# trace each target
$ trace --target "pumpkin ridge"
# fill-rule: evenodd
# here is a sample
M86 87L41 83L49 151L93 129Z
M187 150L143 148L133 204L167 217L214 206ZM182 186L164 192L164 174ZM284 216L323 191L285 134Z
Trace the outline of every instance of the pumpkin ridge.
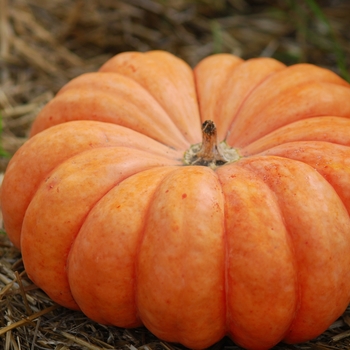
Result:
M127 75L121 74L117 72L94 72L92 73L87 73L74 79L61 88L61 89L56 96L58 96L69 91L76 89L89 91L90 90L95 91L97 89L107 95L111 95L112 99L115 95L119 95L123 94L129 97L126 91L128 87L126 86L120 89L120 85L123 85L125 80L135 86L128 88L133 90L136 86L139 91L134 91L133 96L137 96L140 91L148 98L147 105L151 101L156 105L159 110L158 114L163 113L156 121L150 118L154 118L153 114L145 115L147 117L151 119L149 121L152 127L159 127L159 120L163 120L166 116L168 126L163 123L163 128L168 129L170 125L178 131L170 136L177 138L180 144L180 140L185 146L188 142L174 121L164 108L154 96L142 85L138 81ZM137 108L139 107L133 100L132 104ZM132 129L142 133L144 133L144 131ZM170 135L164 135L165 140ZM126 96L120 96L123 100ZM148 127L144 126L147 132ZM121 78L122 82L117 81ZM108 81L108 86L106 82L106 81ZM88 84L93 84L92 86Z
M150 199L148 203L148 207L145 214L145 219L143 223L143 226L141 230L141 236L139 237L137 246L136 251L137 258L134 263L134 277L135 295L134 293L135 299L135 305L137 306L138 316L139 317L140 317L139 312L139 306L137 294L138 288L138 272L137 274L138 268L139 258L142 245L143 242L145 237L145 229L147 225L147 220L151 205L155 197L155 195L157 191L163 182L169 177L171 177L174 172L178 170L178 168L174 168L173 171L168 173L164 174L164 176L157 185L155 189L154 189Z
M143 110L141 106L127 99L127 103L122 104L123 98L121 97L116 98L114 92L107 92L96 90L92 87L83 87L78 90L74 89L65 91L54 98L43 108L32 125L31 137L46 128L62 123L78 120L97 120L108 123L119 125L145 135L169 147L176 149L184 149L188 143L170 118L163 118L155 120L151 119L152 112ZM135 118L130 118L132 114ZM173 125L174 130L170 130ZM158 124L162 124L160 128ZM155 100L155 105L158 106Z
M346 146L350 145L350 118L334 116L322 116L320 117L313 117L299 120L283 126L273 131L242 148L240 151L244 156L265 152L272 148L285 144L293 142L313 141L317 142L322 141Z
M277 146L266 151L260 154L267 156L278 156L302 162L317 170L320 175L334 188L349 213L350 213L350 194L346 189L346 185L350 180L350 171L347 166L348 162L345 160L350 159L350 146L335 144L331 142L321 141L296 141Z
M235 120L228 139L229 144L234 144L237 146L244 147L277 128L295 121L312 117L333 115L350 117L350 106L348 102L350 98L350 93L349 86L339 77L340 83L334 82L334 75L317 77L317 79L313 80L305 74L307 80L302 80L297 83L291 82L288 86L287 82L292 80L293 75L287 76L286 82L283 82L282 91L276 92L270 90L275 87L275 80L288 73L290 68L287 68L274 74L252 94L246 104L242 106L240 113ZM248 132L250 130L257 130L254 133ZM260 100L264 95L264 103ZM267 95L270 91L271 96ZM275 75L276 79L272 79Z
M95 216L101 214L101 206L104 210L106 204L115 206L114 202L111 198L116 198L115 192L119 193L118 188L122 187L125 193L125 185L129 186L130 180L133 184L136 179L142 178L143 179L151 174L150 182L154 182L154 173L157 172L156 181L160 181L158 175L164 176L177 169L177 167L167 166L165 167L157 167L144 170L133 174L116 184L97 201L88 213L71 247L67 261L68 273L67 273L70 286L72 290L72 295L78 300L78 304L84 313L97 322L122 327L135 327L140 325L136 300L137 276L135 269L136 263L135 258L133 264L133 277L132 277L134 293L134 305L137 313L132 324L121 323L119 315L111 315L108 310L107 314L100 310L94 310L102 305L96 303L96 298L102 298L95 292L92 297L92 311L90 304L85 302L85 297L81 294L86 291L85 281L88 277L81 277L85 269L85 265L89 260L93 261L89 253L86 257L86 241L91 242L95 236L98 242L94 241L96 245L101 243L100 235L102 234L103 241L110 239L105 232L105 227L102 227L100 233L95 224ZM94 275L104 273L105 267L102 263L106 264L106 259L101 261L99 258L97 269L94 265ZM138 249L143 232L142 226L138 229L137 244L134 255L137 259L138 253ZM104 275L104 280L108 281L113 279L115 276L108 276ZM147 207L152 199L152 193L148 200ZM147 218L147 211L143 214L143 219ZM118 273L119 266L113 273ZM98 289L105 288L102 284ZM85 254L83 259L81 259L81 254ZM100 221L106 221L103 217ZM113 303L115 299L111 296ZM117 202L124 206L122 202ZM133 232L129 232L128 237ZM81 271L82 264L84 270ZM142 221L144 226L145 220ZM98 283L102 283L100 279ZM152 189L153 193L156 190ZM103 251L101 247L99 249Z
M110 157L118 148L105 148L101 154L101 148L89 151L91 158L87 158L85 153L76 156L61 164L41 186L28 207L23 224L22 237L22 254L31 264L26 266L28 274L54 300L67 307L76 308L76 304L72 304L71 295L63 288L68 288L68 279L65 273L59 274L57 269L65 269L59 263L66 264L69 250L82 224L88 210L83 208L88 202L94 204L112 187L123 179L137 172L158 166L169 165L174 165L173 162L161 157L147 157L143 151L137 150L126 150L120 153L120 159L98 168L98 173L102 173L110 179L104 179L104 183L95 185L95 191L103 191L101 195L89 189L88 195L82 192L82 196L77 192L78 188L70 188L81 181L76 178L71 180L72 175L66 176L64 172L68 168L76 169L74 175L82 174L81 169L86 173L86 179L90 180L97 174L92 168L95 162ZM49 242L43 241L42 236L48 235L42 229L43 222L50 221L47 209L46 218L42 216L41 222L37 223L35 219L38 205L43 201L49 201L53 202L52 210L61 208L66 210L56 215L56 222L52 222L51 235L60 233L62 239L60 251L58 245L53 253L50 249ZM52 275L56 271L56 276L53 286L51 281L46 279L39 275L36 266L41 258L36 256L36 251L41 251L43 255L50 255ZM69 213L67 208L75 206L71 195L74 190L76 199L82 202L79 217L79 213ZM39 247L35 247L29 243L31 238L26 232L27 226L33 231L33 226L37 228L36 236ZM119 170L119 175L115 173L115 166L122 164L124 158L124 173ZM59 223L59 215L64 215L63 224ZM58 190L62 185L67 187L63 192ZM61 172L63 176L61 180L56 178ZM90 170L85 167L79 169L84 164L89 166ZM78 186L92 186L87 181L85 185ZM59 257L60 252L65 255ZM63 227L67 230L62 233ZM99 157L94 161L94 156ZM61 201L65 198L65 203ZM70 203L66 203L69 198ZM132 158L126 156L132 155ZM129 163L125 164L128 159ZM61 280L57 277L61 276Z
M276 193L273 188L270 184L266 182L266 178L253 168L249 167L248 169L241 165L245 169L250 171L256 176L260 178L268 187L275 199L278 206L279 212L281 216L287 235L288 241L288 245L291 250L293 258L293 262L295 274L296 294L295 292L296 301L292 319L284 334L281 336L280 341L285 340L291 329L297 317L299 310L301 306L302 292L302 288L301 288L299 268L296 259L296 248L292 238L292 233L288 227L287 222L284 211L282 210L279 197ZM257 159L261 155L256 155ZM254 159L254 155L252 158Z
M226 85L226 81L228 81L231 74L235 69L238 66L244 61L237 56L224 53L219 54L215 54L204 59L197 64L193 70L193 72L200 116L202 124L205 120L213 120L218 127L218 131L219 139L221 140L222 127L220 121L215 118L215 114L216 106L213 104L205 104L212 99L217 100L220 96L220 91ZM210 85L207 84L210 80Z
M345 267L336 269L332 266L337 263L335 254L328 246L333 246L345 251L350 248L350 237L348 233L350 225L349 216L343 203L331 185L313 168L306 163L276 156L263 156L247 159L239 164L258 173L276 195L287 225L295 246L299 286L301 293L300 306L293 322L284 339L285 342L297 343L313 338L325 331L329 324L335 321L341 314L349 303L350 282L345 286L339 286L349 278L350 272L347 267L350 263L350 256L344 257L348 262ZM322 229L316 233L313 222L323 222ZM318 258L308 256L308 249L316 249ZM285 170L290 174L288 182L290 191L286 191ZM327 269L331 270L328 279L324 279ZM292 219L290 211L291 206L295 212ZM320 293L313 292L313 288L324 291ZM290 185L295 184L298 178L298 184L297 188ZM348 291L345 295L341 292L344 288ZM299 187L308 188L305 192ZM332 208L335 212L330 212L328 208ZM294 210L299 207L302 211ZM327 297L323 293L327 290ZM282 171L281 176L278 171Z
M1 186L1 197L10 196L11 184L17 182L19 176L26 185L21 196L22 200L14 202L10 201L6 201L2 205L2 209L5 220L7 234L9 235L17 248L20 248L20 230L19 223L21 226L26 211L32 199L40 185L52 172L56 168L65 161L85 151L89 151L93 149L102 148L114 147L118 146L130 149L140 150L142 143L149 139L146 135L138 134L137 132L118 125L112 125L112 129L115 129L116 133L105 123L94 121L74 121L58 125L44 131L29 140L13 158L9 164L7 171L8 175ZM37 161L38 158L47 158L50 150L46 141L44 147L43 144L46 138L50 138L50 145L54 143L59 155L62 155L62 151L67 152L68 157L63 158L60 156L44 162L45 165L38 168L33 166ZM78 127L84 126L88 128L94 127L99 136L92 139L90 129L83 129L83 133L80 134L79 145L76 149L74 143L68 143L66 139L62 137L62 131L66 135L72 132L72 138ZM150 139L152 142L141 150L150 156L156 155L166 157L156 147L158 146L157 141ZM169 148L170 155L168 159L177 160L176 152ZM16 218L16 222L8 222L8 217ZM59 140L62 149L58 148L58 143L54 140ZM137 136L136 143L132 138ZM118 145L119 141L126 146ZM111 134L106 137L106 131ZM29 164L24 162L28 162L28 154L29 156ZM109 143L103 144L106 140ZM71 149L67 145L72 145ZM20 166L24 163L24 168ZM105 140L102 139L105 134ZM77 143L76 137L74 142ZM0 202L4 202L3 198ZM12 206L16 204L16 208Z
M221 187L216 175L211 169L204 167L181 167L164 178L155 192L148 217L138 262L138 303L142 319L147 328L159 337L168 341L180 341L186 346L192 348L204 348L224 336L225 316L223 287L224 279L223 263L224 265L222 228L217 226L218 221L222 222L222 198L215 196L221 192ZM163 249L168 242L172 242L171 248ZM184 214L189 211L193 213L193 217ZM164 228L159 227L159 221L163 222ZM196 219L200 218L200 222L196 223ZM183 202L177 204L178 199ZM202 202L197 202L200 197Z
M207 58L202 61L194 68L194 71L202 123L206 120L213 120L216 124L218 128L218 136L220 141L225 140L229 131L229 127L245 100L252 90L256 89L256 84L260 84L266 77L285 66L280 62L271 58L257 58L244 61L236 56L225 54L216 54Z
M215 172L219 183L221 188L222 195L224 199L224 205L222 210L223 212L223 220L222 224L223 230L224 254L225 254L224 259L224 294L225 314L225 335L229 337L229 305L228 301L229 285L228 271L229 267L229 249L228 232L226 216L226 199L222 180L218 173Z
M171 73L167 75L171 80L172 83L177 89L178 85L179 75L179 71L172 74L170 67L173 63L169 61L171 61L175 58L177 63L183 65L184 61L175 56L171 55L165 51L159 50L155 50L146 52L145 53L146 56L151 56L152 58L157 60L157 56L162 56L168 60L169 64L166 68L167 72ZM197 118L191 121L196 123L198 128L200 125L200 114L198 97L197 92L195 79L193 69L186 64L186 68L190 74L192 79L193 85L193 91L192 91L194 99L194 111L188 115L192 118L192 114L196 114ZM196 140L199 134L198 131L191 135L187 134L194 128L197 129L193 123L188 122L188 131L182 131L182 135L190 142L192 142ZM177 124L173 118L160 102L158 102L160 105L166 112L176 125ZM157 101L156 97L154 97Z
M236 113L232 118L227 128L225 140L227 139L234 128L235 121L239 115L243 107L248 100L249 102L249 98L254 92L256 90L266 81L273 75L274 75L280 72L281 71L273 71L269 74L268 74L251 89L241 102L239 107L236 112ZM235 144L231 142L230 145L232 146ZM285 67L280 70L282 70L286 69L286 67ZM250 61L248 60L249 61L244 61L246 62Z
M226 278L227 304L227 319L226 324L228 335L240 346L251 349L268 349L281 340L292 320L291 314L295 311L296 299L296 275L294 257L276 196L260 177L248 168L241 166L242 161L230 164L217 170L225 198L225 224L228 250L226 258L227 268ZM267 308L270 303L265 304L266 299L274 304L274 310ZM274 312L276 308L280 312Z
M120 74L125 75L136 81L140 80L139 85L149 85L147 90L167 113L174 123L183 126L179 129L188 142L193 143L197 142L200 134L200 119L195 85L193 73L190 67L183 61L175 57L167 54L162 58L163 53L160 51L154 51L150 54L130 51L122 53L113 57L100 68L98 72L117 72ZM187 80L190 76L193 84L193 91L187 91L194 99L187 105L182 103L181 108L186 109L181 112L183 113L173 112L180 107L170 106L168 101L164 98L162 90L154 89L154 80L157 80L157 84L160 85L162 76L166 78L164 83L163 90L172 86L174 89L171 95L175 95L182 90L188 89L188 81L181 84L178 83L181 78L180 72L184 72L186 68ZM180 100L188 100L186 96L181 94L178 98ZM153 80L148 80L149 76L153 76ZM140 76L136 75L141 71ZM172 96L176 99L178 97Z

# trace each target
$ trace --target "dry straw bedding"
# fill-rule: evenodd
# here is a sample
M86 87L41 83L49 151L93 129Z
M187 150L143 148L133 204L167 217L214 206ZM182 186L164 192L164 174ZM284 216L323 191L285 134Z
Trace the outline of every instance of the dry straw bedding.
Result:
M152 49L167 50L183 58L193 66L205 56L218 52L229 52L245 58L260 56L271 56L290 64L301 62L315 63L345 76L350 73L350 2L337 0L321 1L282 0L278 1L217 0L134 0L0 0L0 110L1 122L0 172L4 171L11 156L26 139L30 125L38 112L68 80L85 72L97 70L100 65L116 53L129 50L145 51ZM47 349L174 349L182 347L160 341L144 329L127 330L95 324L79 312L73 312L57 306L27 278L19 253L11 244L4 233L0 232L0 348L22 350ZM280 344L276 349L350 349L350 309L344 315L321 336L312 342L293 346ZM227 338L213 347L213 349L239 349Z

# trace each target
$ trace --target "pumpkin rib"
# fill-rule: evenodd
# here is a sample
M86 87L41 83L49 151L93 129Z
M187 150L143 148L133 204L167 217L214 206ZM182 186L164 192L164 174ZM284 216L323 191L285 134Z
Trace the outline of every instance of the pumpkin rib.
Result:
M66 260L71 246L91 206L95 203L116 184L133 174L139 171L154 167L165 165L173 165L177 163L162 157L148 156L146 152L119 147L112 148L94 149L71 158L56 168L39 188L29 206L23 222L21 242L22 253L26 263L26 268L28 275L36 283L54 300L60 304L72 308L78 308L71 295L65 270ZM52 246L49 236L59 236L60 240L56 245ZM51 272L49 276L39 267L44 258L46 269ZM45 206L46 210L42 212L41 207ZM40 251L41 255L36 254Z
M232 115L226 127L227 132L226 130L225 141L229 134L235 119L239 115L239 111L249 98L252 93L271 76L286 68L286 66L280 62L271 58L262 57L248 60L242 63L241 67L238 68L241 74L244 73L249 73L249 77L242 78L241 76L237 77L237 80L242 80L248 83L248 85L253 85L246 93L240 104L236 110ZM229 92L231 93L232 89L230 87ZM247 72L242 72L244 68ZM242 86L238 89L241 90Z
M160 51L153 51L144 53L136 52L124 52L115 56L105 63L99 70L99 72L115 72L129 77L137 82L147 90L159 103L178 127L186 139L191 143L195 143L200 142L200 119L196 92L192 70L185 62L170 54Z
M350 216L350 191L347 186L350 182L350 146L340 145L329 142L321 141L314 142L306 141L299 141L280 145L262 152L261 155L270 155L284 157L305 163L318 171L323 177L335 190L345 206Z
M296 121L308 118L334 115L334 116L350 118L350 89L342 85L322 82L313 82L302 85L292 86L280 96L280 98L274 101L265 98L266 104L261 107L261 100L259 103L259 110L253 111L257 104L257 96L251 95L242 108L239 114L232 125L232 129L227 140L228 144L238 147L244 147L278 128Z
M105 324L110 324L120 327L136 327L141 325L136 305L136 260L149 205L158 184L169 172L173 172L178 167L164 167L162 168L154 168L134 174L113 187L90 210L70 250L67 266L69 284L74 298L83 312L94 321ZM91 248L95 250L97 254L90 254Z
M253 172L237 163L226 165L217 170L225 198L225 228L227 244L226 261L227 325L228 334L238 345L252 349L268 349L282 340L293 319L294 311L297 306L298 287L292 248L275 195L265 183ZM270 307L271 301L274 306L273 311Z
M145 219L142 226L141 232L136 249L137 254L137 258L134 265L135 287L135 291L134 300L136 306L137 304L138 312L138 316L140 317L139 307L138 296L138 268L140 258L139 258L141 250L142 245L145 238L145 231L147 223L147 216L148 218L150 212L150 208L155 198L155 195L163 183L164 181L168 180L174 172L178 170L180 168L175 168L174 171L167 173L159 182L154 190L148 203L149 204L147 207L144 217ZM144 324L142 320L141 320L143 325Z
M300 120L281 127L261 138L240 149L240 153L244 156L247 156L267 151L269 149L286 143L304 141L325 141L341 145L350 146L350 119L348 118L333 116L324 116L322 117L316 117Z
M180 158L181 154L162 145L146 136L120 126L94 121L73 121L52 127L29 139L14 156L7 167L7 175L1 186L1 205L7 233L16 247L20 249L20 235L23 219L28 206L37 189L47 176L51 172L64 161L84 151L99 147L108 147L123 146L142 150L148 153L166 157L173 159ZM15 195L17 201L7 201L6 198ZM52 146L57 151L52 153ZM42 158L46 161L38 163Z
M290 159L273 156L263 156L259 157L246 158L241 164L262 178L276 195L295 247L301 294L300 307L292 324L284 339L285 342L292 343L302 342L315 337L325 331L329 325L338 318L349 303L350 287L350 272L348 268L350 264L350 257L347 253L350 248L350 236L348 230L350 219L344 205L331 185L314 169L305 163ZM314 222L323 223L316 228L313 224ZM314 254L310 256L310 248ZM329 278L324 278L325 274Z
M253 118L259 122L261 114L264 109L273 107L280 99L285 100L285 95L289 92L297 98L300 94L300 89L313 83L317 86L319 84L332 84L329 86L323 85L324 90L329 92L330 95L337 95L337 93L332 91L332 85L336 88L342 87L348 89L350 85L343 79L329 70L308 64L303 63L287 67L271 75L250 94L249 98L239 111L234 123L230 125L230 136L227 140L230 144L237 143L238 138L242 139L241 133L246 133L247 123L251 123ZM305 99L302 104L309 106L310 101L315 101L321 106L320 99L322 94L316 93ZM284 114L276 111L270 114L270 117L279 117ZM335 110L341 110L340 105L335 105ZM294 104L298 105L301 103L294 99ZM244 145L252 141L249 137L247 142ZM327 113L329 116L333 113ZM256 122L253 127L256 128ZM264 135L260 132L260 136Z
M285 65L278 61L271 58L257 58L244 61L242 60L235 62L236 56L231 56L234 63L230 67L223 66L221 56L226 54L218 54L203 60L195 67L194 71L199 99L202 123L206 120L210 120L214 121L218 129L218 135L219 141L226 139L228 131L239 111L241 107L252 92L272 74L285 68Z
M95 120L115 124L126 127L143 134L167 146L180 150L186 149L189 145L178 129L162 110L156 101L150 98L145 90L143 97L130 99L123 96L115 91L105 91L98 89L93 85L86 84L85 86L78 88L65 90L48 103L41 111L33 123L31 131L31 137L43 130L58 124L68 122L74 120ZM139 92L133 96L140 96L140 90ZM134 91L131 89L125 89L127 90Z
M146 135L151 134L153 129L154 138L160 134L163 144L169 142L169 138L173 139L172 143L177 145L177 147L188 147L189 143L185 139L177 125L172 120L169 115L154 97L141 85L136 81L127 76L116 73L96 72L84 74L74 79L60 89L56 97L70 90L91 89L94 91L97 89L101 92L112 95L123 100L131 100L133 105L137 106L150 119L148 125L144 125L144 129L137 130L133 129ZM125 122L130 123L130 120L126 120ZM139 124L135 125L140 128Z
M137 264L137 300L140 312L140 317L146 327L159 337L168 341L180 342L189 348L202 349L225 336L224 276L223 235L221 224L223 203L220 196L221 188L215 173L210 168L189 166L181 168L165 177L155 193L149 211ZM196 213L188 217L187 212Z
M221 125L221 120L217 118L215 111L215 104L211 101L219 101L221 97L221 92L230 76L238 66L242 64L243 60L237 56L224 53L220 53L207 57L199 62L193 70L199 107L201 120L202 123L207 120L211 120L216 124L218 131L218 136L220 141L223 139L222 134L226 128Z

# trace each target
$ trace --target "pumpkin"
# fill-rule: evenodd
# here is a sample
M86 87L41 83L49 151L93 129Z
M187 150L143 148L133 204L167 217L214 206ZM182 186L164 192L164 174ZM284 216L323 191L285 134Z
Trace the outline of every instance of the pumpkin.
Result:
M350 299L350 85L333 72L308 64L285 65L271 58L242 59L228 54L218 54L205 58L193 70L181 59L163 51L151 51L146 53L126 52L111 58L97 72L85 74L72 80L40 112L33 124L29 140L15 154L7 168L1 191L1 204L6 231L15 246L21 249L26 270L30 278L56 302L68 308L80 310L96 322L123 327L145 326L159 338L197 349L208 347L227 335L243 348L267 349L282 341L289 343L302 342L317 336L342 314Z

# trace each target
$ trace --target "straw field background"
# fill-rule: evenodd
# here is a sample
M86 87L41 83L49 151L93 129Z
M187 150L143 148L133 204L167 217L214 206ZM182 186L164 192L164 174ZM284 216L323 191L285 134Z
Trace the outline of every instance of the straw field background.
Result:
M313 63L331 69L349 81L350 74L350 2L338 0L288 0L270 1L248 0L7 0L0 0L0 174L4 171L12 155L26 140L31 123L39 111L66 82L85 72L94 71L109 58L122 51L160 49L169 51L184 59L192 66L208 55L220 52L232 53L246 59L259 56L275 57L289 65L301 62ZM11 244L2 229L0 236L0 348L19 350L50 349L60 350L77 349L184 349L178 345L162 342L143 328L129 330L95 324L80 313L70 311L56 305L26 277L20 254ZM279 345L274 349L350 349L350 309L320 337L305 344L293 345ZM240 349L228 339L224 339L211 349Z

